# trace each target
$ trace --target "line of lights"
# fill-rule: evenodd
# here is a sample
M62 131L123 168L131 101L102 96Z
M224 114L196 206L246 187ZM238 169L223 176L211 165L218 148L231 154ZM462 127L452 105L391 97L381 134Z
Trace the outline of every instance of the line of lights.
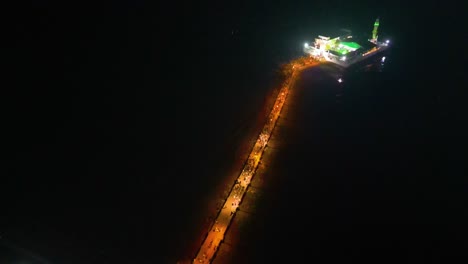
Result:
M229 194L223 206L204 241L201 246L196 257L192 263L211 263L218 249L220 244L224 239L226 231L230 224L238 208L256 170L264 150L270 138L272 132L288 94L290 89L293 84L298 72L304 68L312 65L302 65L302 67L293 62L291 63L292 73L281 89L276 100L273 108L264 127L257 140L239 176Z

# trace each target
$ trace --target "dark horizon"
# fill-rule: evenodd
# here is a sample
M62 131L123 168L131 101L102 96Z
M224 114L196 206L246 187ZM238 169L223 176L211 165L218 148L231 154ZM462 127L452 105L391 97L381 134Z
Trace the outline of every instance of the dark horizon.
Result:
M406 192L404 198L417 204L410 194L425 191L417 199L426 206L435 208L412 213L415 220L430 215L440 216L426 238L434 241L450 238L437 233L453 223L459 232L457 239L466 234L466 178L466 106L463 82L466 78L455 48L440 52L440 47L446 47L446 36L458 36L455 7L443 8L440 4L410 5L393 1L358 3L346 1L249 2L245 1L152 4L144 1L92 4L84 3L70 4L38 1L11 9L6 54L8 69L3 87L2 185L0 232L0 262L20 259L12 255L36 255L52 263L171 263L180 257L196 237L193 225L203 218L199 215L217 189L265 115L269 101L281 82L280 65L302 55L302 44L332 28L343 27L370 34L374 19L380 17L380 32L392 40L393 46L383 72L349 73L349 118L372 130L376 123L365 119L370 105L378 104L380 119L407 123L397 131L405 139L396 152L404 158L414 154L418 161L399 171L397 178ZM316 96L323 96L317 107L335 107L323 85ZM262 237L278 226L269 219L255 241L266 242ZM382 137L391 139L393 130L381 123ZM343 125L343 131L353 130L353 124L347 126L332 118L329 122ZM287 216L275 211L271 214L288 224ZM463 239L453 246L467 249L467 241ZM313 174L316 167L294 168ZM328 118L326 111L314 121L321 122ZM329 250L346 246L327 244ZM442 246L441 255L452 253ZM286 203L278 206L291 213ZM304 142L315 140L313 132ZM322 150L341 152L339 147ZM330 153L325 163L334 161ZM21 248L17 254L11 248ZM299 154L297 159L308 160ZM294 202L298 195L287 201Z

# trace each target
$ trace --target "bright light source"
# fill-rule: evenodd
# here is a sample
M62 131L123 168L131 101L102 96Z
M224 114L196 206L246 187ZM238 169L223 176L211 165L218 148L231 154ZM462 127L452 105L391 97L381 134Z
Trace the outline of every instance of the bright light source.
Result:
M343 56L342 59L344 62L346 60L346 56Z
M385 56L383 57L382 57L381 61L384 62L386 58Z
M386 40L386 42L388 45L390 41L388 40Z
M309 46L308 42L307 44L306 42L304 45L305 48L308 48Z
M338 82L341 83L342 81L341 77L340 79L339 77Z

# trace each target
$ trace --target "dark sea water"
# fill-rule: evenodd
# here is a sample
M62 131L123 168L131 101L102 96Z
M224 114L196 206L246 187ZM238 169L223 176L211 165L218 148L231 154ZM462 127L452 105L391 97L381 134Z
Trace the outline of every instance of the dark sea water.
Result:
M369 31L377 12L381 17L381 32L395 43L384 65L368 71L350 71L344 74L344 100L337 104L337 94L341 94L329 72L306 72L300 85L303 95L298 102L302 107L303 137L295 139L301 147L289 150L292 154L278 165L280 170L296 175L271 197L281 202L265 218L264 227L252 236L252 249L238 252L240 256L249 256L249 263L261 263L263 258L295 256L299 259L308 259L309 248L300 242L317 235L309 244L320 257L342 252L343 260L355 251L361 256L372 250L377 255L404 255L406 251L414 252L412 260L428 251L454 256L466 250L466 183L465 157L464 101L455 92L460 89L457 67L447 72L445 59L435 62L410 48L419 25L408 9L374 4L358 6L336 2L311 4L217 3L157 8L139 1L89 8L85 5L74 8L44 2L19 10L12 26L11 49L7 61L10 65L2 99L3 138L2 143L0 236L2 243L0 262L10 263L25 258L54 263L174 263L198 234L192 224L202 218L198 213L222 181L225 172L262 116L268 97L281 81L278 71L281 64L301 55L302 45L327 29L343 26ZM318 211L329 216L321 221L307 221L308 192L321 186L340 185L324 192ZM322 180L304 179L319 174ZM374 241L380 244L381 251L373 249ZM295 225L302 226L294 231L288 228ZM313 145L314 155L308 155Z
M257 202L258 213L248 216L253 218L240 234L240 242L232 246L231 263L247 263L270 262L279 259L292 262L306 262L312 259L319 262L332 263L343 261L372 263L376 261L383 263L392 263L403 259L420 263L437 263L466 256L466 229L463 223L466 216L463 207L464 195L463 162L454 156L443 158L443 150L459 151L462 156L461 149L435 139L440 133L435 125L424 120L419 110L403 100L406 91L393 88L398 86L398 79L389 71L352 73L341 87L329 73L326 66L305 71L291 95L270 143L274 150L271 158L266 161L265 177L270 183L262 190L263 198Z

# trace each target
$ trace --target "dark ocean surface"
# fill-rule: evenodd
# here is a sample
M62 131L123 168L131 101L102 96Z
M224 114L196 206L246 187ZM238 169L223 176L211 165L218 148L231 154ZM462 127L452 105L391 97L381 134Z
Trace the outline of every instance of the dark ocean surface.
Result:
M235 160L243 141L248 140L265 111L268 99L281 82L280 65L301 55L304 42L312 42L315 36L341 26L369 34L376 16L380 16L382 38L387 37L394 43L382 67L344 73L345 84L337 90L334 77L319 70L306 71L298 86L297 105L301 107L297 120L300 137L291 139L298 148L290 147L276 157L283 187L268 195L278 203L262 217L262 228L253 233L249 247L237 253L241 263L262 263L267 260L313 261L309 253L323 260L332 255L341 260L369 260L371 255L396 256L422 263L427 256L467 256L466 209L467 204L465 102L461 97L460 68L453 65L449 53L429 58L424 53L442 42L441 29L432 31L434 41L416 52L413 47L420 35L428 36L428 31L419 31L425 12L415 18L412 8L394 4L354 4L337 1L318 3L215 3L161 6L155 7L141 1L94 6L61 6L45 1L15 9L7 60L9 70L3 87L2 106L1 208L0 219L0 263L17 263L21 258L37 263L173 263L184 254L197 232L193 224L203 217L197 214L223 180L224 173ZM285 130L284 141L298 132ZM428 22L431 31L439 23ZM308 198L318 203L316 208Z

